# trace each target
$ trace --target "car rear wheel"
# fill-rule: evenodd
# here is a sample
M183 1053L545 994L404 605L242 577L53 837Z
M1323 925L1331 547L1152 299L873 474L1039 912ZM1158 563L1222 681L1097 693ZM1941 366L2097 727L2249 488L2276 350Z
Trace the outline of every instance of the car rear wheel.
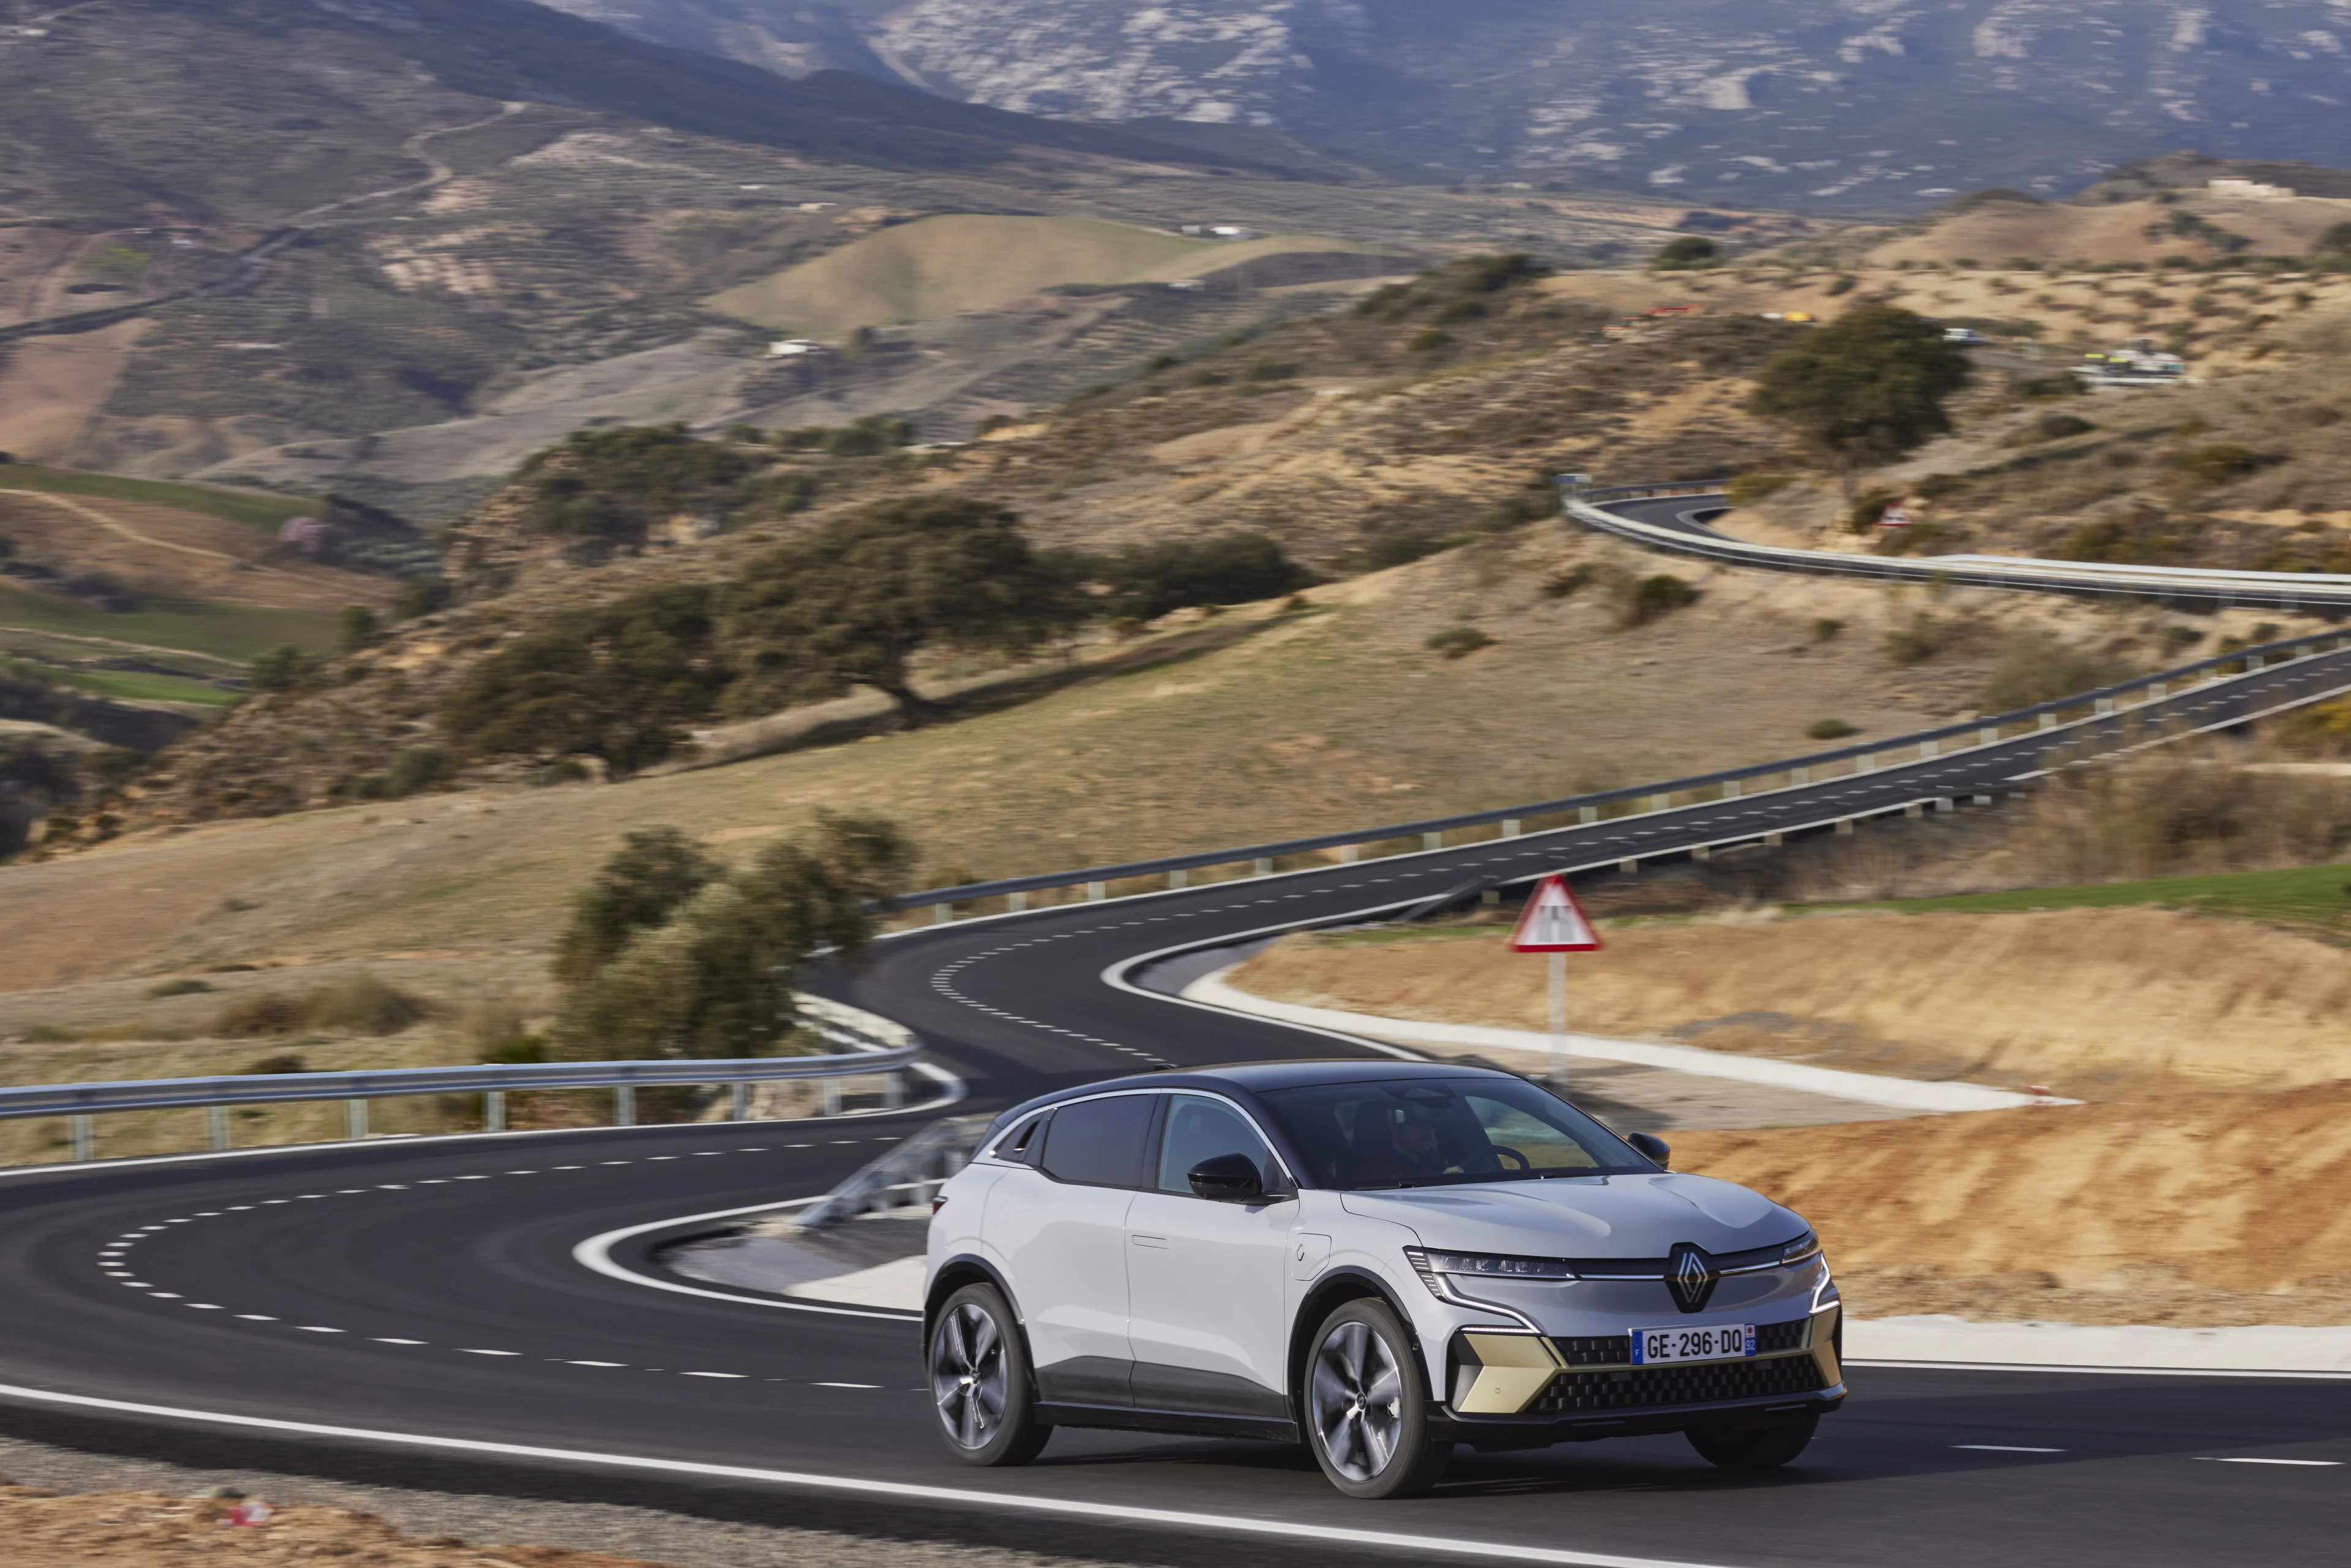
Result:
M1382 1301L1367 1299L1346 1302L1327 1317L1316 1334L1305 1370L1302 1406L1308 1417L1308 1443L1327 1479L1343 1493L1364 1499L1403 1497L1425 1492L1441 1475L1453 1446L1427 1436L1429 1404L1412 1353L1410 1338L1391 1310Z
M1686 1430L1687 1438L1699 1456L1719 1468L1736 1470L1764 1469L1787 1464L1801 1455L1813 1437L1819 1420L1816 1413L1794 1421L1760 1427L1695 1427Z
M927 1363L942 1437L951 1453L962 1462L982 1466L1021 1465L1035 1458L1050 1438L1051 1427L1037 1422L1026 1348L1008 1302L991 1284L977 1283L956 1290L942 1306L932 1326Z

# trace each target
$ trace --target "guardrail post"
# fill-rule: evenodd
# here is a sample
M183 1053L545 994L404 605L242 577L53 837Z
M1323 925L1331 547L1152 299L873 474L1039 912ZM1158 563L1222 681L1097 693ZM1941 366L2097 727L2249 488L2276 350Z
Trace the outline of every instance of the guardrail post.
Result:
M1578 808L1578 821L1580 824L1594 824L1599 819L1599 809L1595 806L1583 806ZM1516 828L1513 822L1510 825ZM1510 833L1505 836L1515 836Z
M1947 813L1955 810L1955 801L1953 797L1937 797L1935 803L1936 810L1940 813Z
M2056 715L2053 713L2043 713L2039 716L2037 727L2042 730L2048 730L2056 727Z
M1809 768L1804 767L1795 767L1791 769L1791 785L1802 785L1809 782Z
M905 1072L899 1070L894 1070L883 1075L883 1104L890 1109L898 1109L904 1105Z
M502 1091L491 1090L484 1092L484 1115L485 1132L500 1133L507 1131L506 1093Z
M942 925L952 923L955 918L951 903L943 902L934 905L933 925Z
M2262 656L2256 654L2249 654L2245 661L2248 673L2258 671L2265 667Z
M1740 795L1740 782L1736 779L1725 780L1721 787L1720 800L1739 799Z
M635 1085L622 1084L614 1088L614 1123L616 1126L627 1127L636 1125Z
M1935 740L1930 739L1919 742L1918 754L1921 758L1931 758L1938 756L1938 743Z
M1008 913L1023 913L1027 907L1027 894L1023 892L1016 892L1007 895L1007 908Z
M731 1084L729 1116L730 1121L738 1123L749 1120L750 1085L747 1081L739 1080Z
M1360 859L1360 844L1348 844L1342 847L1340 852L1341 863L1349 864L1357 863Z
M1701 843L1692 847L1689 852L1693 861L1703 862L1708 861L1711 859L1710 845Z
M1440 850L1444 847L1444 836L1442 831L1434 832L1425 832L1421 835L1424 851Z
M1875 759L1873 754L1864 753L1853 758L1854 772L1857 774L1873 771L1875 768Z
M1998 727L1982 727L1978 733L1978 745L1995 745L2001 737Z
M2111 715L2114 711L2114 700L2110 697L2102 697L2095 699L2093 715L2099 716Z
M841 1111L841 1091L839 1078L829 1076L820 1081L821 1088L820 1114L827 1117L838 1116Z
M1178 869L1167 873L1167 885L1169 889L1183 889L1188 885L1188 873L1186 870Z
M354 1098L346 1101L346 1137L353 1141L365 1140L369 1135L369 1102L364 1099Z
M214 1152L227 1152L231 1146L229 1131L226 1117L226 1107L220 1105L206 1106L207 1146Z
M1618 862L1618 871L1624 874L1637 874L1639 864L1638 857L1625 857Z
M1670 795L1660 794L1650 797L1652 811L1664 811L1670 809Z
M1271 874L1273 868L1273 860L1270 857L1255 857L1252 866L1252 874L1260 877Z
M1100 881L1093 881L1086 883L1086 896L1089 901L1102 901L1106 896L1106 883Z
M1500 825L1500 838L1505 839L1514 839L1521 834L1521 821L1518 819L1504 819Z
M1854 818L1839 818L1835 823L1835 833L1851 836L1855 831Z
M94 1157L95 1128L93 1116L87 1113L78 1113L69 1117L70 1158L76 1163L87 1163Z

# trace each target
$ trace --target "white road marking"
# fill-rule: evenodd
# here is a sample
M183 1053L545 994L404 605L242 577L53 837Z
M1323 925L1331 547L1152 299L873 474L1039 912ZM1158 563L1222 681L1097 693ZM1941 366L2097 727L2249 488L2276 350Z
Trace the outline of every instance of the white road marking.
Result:
M2068 1452L2064 1448L1989 1444L1959 1444L1950 1446L1953 1449L1980 1451L2046 1454Z
M680 1375L692 1377L721 1379L734 1379L738 1380L746 1378L747 1375L718 1372L696 1371L688 1371Z
M203 1422L229 1427L386 1443L406 1447L611 1467L621 1469L758 1482L879 1498L896 1498L1025 1514L1118 1521L1240 1536L1358 1545L1416 1553L1560 1565L1563 1568L1709 1568L1713 1565L1499 1542L1254 1518L1228 1514L1013 1494L883 1479L712 1464L648 1457L302 1422L118 1400L0 1384L0 1396L23 1401Z
M299 1332L309 1332L324 1333L342 1333L348 1332L339 1328L313 1325L299 1325Z
M396 1337L376 1337L373 1343L412 1346L427 1344L427 1341Z
M461 1348L459 1354L468 1354L479 1355L507 1357L518 1356L523 1353L494 1349Z
M2197 1456L2199 1461L2226 1463L2319 1468L2338 1468L2346 1461L2272 1458Z
M816 1386L860 1390L878 1390L882 1385L855 1383L818 1381L811 1385Z

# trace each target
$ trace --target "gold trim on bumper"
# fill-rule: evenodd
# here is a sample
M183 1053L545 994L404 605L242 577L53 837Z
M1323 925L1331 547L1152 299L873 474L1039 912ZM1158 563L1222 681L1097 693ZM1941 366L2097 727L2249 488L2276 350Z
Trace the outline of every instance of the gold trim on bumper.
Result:
M1487 1415L1517 1414L1541 1394L1565 1364L1547 1339L1534 1335L1487 1334L1471 1333L1461 1335L1464 1344L1480 1364L1467 1391L1458 1391L1453 1407L1462 1414Z

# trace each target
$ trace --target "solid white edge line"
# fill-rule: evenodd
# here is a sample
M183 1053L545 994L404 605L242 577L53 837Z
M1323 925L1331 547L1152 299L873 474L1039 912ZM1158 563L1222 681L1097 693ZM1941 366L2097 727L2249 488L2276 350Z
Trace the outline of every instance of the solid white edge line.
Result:
M758 1482L939 1503L1245 1535L1344 1543L1481 1558L1562 1564L1569 1568L1719 1568L1722 1565L1430 1536L1062 1499L1010 1495L965 1489L345 1427L145 1404L0 1384L0 1398L197 1422L211 1425L508 1458L550 1460L649 1472Z
M572 1249L573 1260L590 1270L632 1284L695 1296L783 1310L864 1318L904 1323L920 1322L920 1314L833 1306L750 1296L696 1287L644 1275L618 1265L609 1255L613 1245L638 1235L683 1225L803 1207L820 1201L820 1195L779 1202L769 1202L668 1218L603 1232L581 1241Z
M2030 1364L1907 1360L1863 1360L1844 1357L1842 1365L1849 1367L1982 1373L1986 1372L2127 1376L2196 1377L2240 1379L2351 1381L2351 1372L2317 1370L2303 1371L2249 1369L2138 1367L2060 1364Z

